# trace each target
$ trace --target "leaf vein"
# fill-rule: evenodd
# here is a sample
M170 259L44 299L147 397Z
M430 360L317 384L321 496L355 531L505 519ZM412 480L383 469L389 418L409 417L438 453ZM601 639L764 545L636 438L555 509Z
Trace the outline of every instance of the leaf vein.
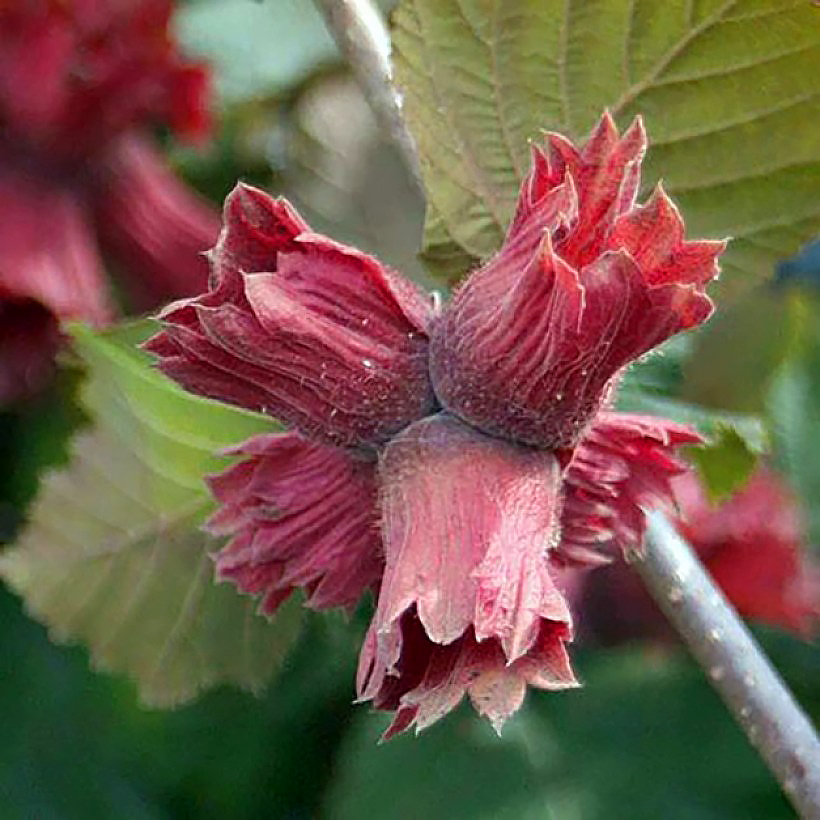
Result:
M669 137L651 140L653 149L663 146L667 146L689 140L715 135L739 126L746 125L759 121L773 114L779 113L811 101L817 96L817 92L812 91L794 98L783 100L766 109L761 109L744 116L718 124L710 124L707 128L693 129L680 132Z
M651 85L653 89L670 87L730 76L752 68L756 68L785 58L812 51L817 49L817 44L811 43L778 52L767 54L758 58L718 69L683 75L677 75L656 81Z
M788 2L779 7L755 12L751 12L743 14L739 13L726 16L725 20L728 22L739 22L754 21L774 16L781 16L783 12L795 10L806 5L802 0L796 0L796 2Z
M717 24L726 13L737 4L738 0L727 0L724 4L700 23L691 29L671 48L662 56L643 79L635 82L626 89L611 109L613 116L617 116L620 112L638 96L655 82L675 59L679 56L702 34Z
M196 572L192 576L177 618L167 636L154 664L152 671L146 676L146 686L152 687L170 654L181 633L193 618L201 603L203 586L206 581L210 564L210 560L207 555L203 555ZM199 681L198 688L201 688L209 682L202 673L196 677ZM203 656L195 649L195 654L202 669L206 666Z
M724 177L716 177L693 184L687 185L669 185L669 190L677 194L684 193L688 194L694 191L700 191L712 188L731 186L754 179L765 178L780 172L814 167L814 163L790 161L765 167L759 165L755 166L754 171L734 174Z
M159 531L154 537L151 550L137 581L132 587L129 595L116 618L110 618L109 627L104 637L98 640L93 647L94 656L102 656L107 648L116 638L123 626L128 620L143 596L145 588L152 578L156 563L159 557L162 543L161 537L163 533ZM109 566L116 564L116 555L108 561Z

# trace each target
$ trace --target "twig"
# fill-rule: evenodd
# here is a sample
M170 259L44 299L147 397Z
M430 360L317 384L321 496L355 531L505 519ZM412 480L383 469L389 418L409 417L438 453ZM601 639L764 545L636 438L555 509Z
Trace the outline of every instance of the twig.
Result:
M315 4L325 18L327 27L347 61L384 133L395 144L419 188L423 191L418 156L413 139L404 121L401 110L401 99L392 84L392 65L390 59L390 39L380 12L370 0L315 0Z
M655 599L707 673L710 681L777 778L785 793L802 817L820 819L820 742L810 722L747 628L705 571L691 549L661 513L649 513L649 531L644 553L636 557L634 565Z

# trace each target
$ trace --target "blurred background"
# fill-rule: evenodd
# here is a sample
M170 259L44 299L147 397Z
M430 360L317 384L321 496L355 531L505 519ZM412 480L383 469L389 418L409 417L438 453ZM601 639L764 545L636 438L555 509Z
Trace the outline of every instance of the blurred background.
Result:
M0 818L359 818L672 818L787 818L793 816L778 788L685 651L671 641L624 634L596 647L594 624L573 654L583 689L559 694L533 693L500 739L466 707L422 734L376 745L388 719L353 704L356 657L367 619L367 607L352 617L308 615L305 628L274 683L259 698L223 687L169 713L143 709L128 681L91 671L86 650L51 644L43 627L25 615L18 599L4 588L0 593ZM196 201L181 205L192 243L211 244L215 210L239 177L290 198L315 229L372 252L417 281L430 284L416 258L424 206L398 155L385 143L310 0L197 0L175 6L171 26L184 54L207 62L215 89L210 135L185 143L171 125L151 134L151 149ZM709 334L678 346L640 371L647 384L658 383L692 401L741 413L764 413L775 429L773 464L797 492L809 543L816 544L820 530L820 348L815 290L820 282L820 245L761 273L757 285L725 307ZM63 368L0 409L0 541L11 541L24 521L42 471L62 462L69 436L84 423L74 400L77 374ZM815 722L820 716L820 655L816 646L783 629L755 626L756 634ZM107 270L117 273L132 257L155 264L162 285L161 255L138 241L148 216L138 213L120 234L103 212L100 235ZM134 294L115 283L116 301L132 313L202 286L197 271L179 291L157 286L155 295ZM105 188L117 202L116 184Z

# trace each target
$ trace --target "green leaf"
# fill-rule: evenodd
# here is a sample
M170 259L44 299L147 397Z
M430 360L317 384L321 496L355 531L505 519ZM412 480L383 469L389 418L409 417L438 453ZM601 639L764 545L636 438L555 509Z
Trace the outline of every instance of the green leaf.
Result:
M629 647L576 651L574 663L585 686L564 696L547 693L531 693L530 702L543 721L542 730L552 732L560 751L560 765L552 777L553 788L575 789L585 797L581 811L569 816L592 820L632 820L650 818L673 820L743 820L753 817L787 820L795 816L773 777L741 732L697 665L680 652L634 645ZM778 652L772 658L793 686L797 667ZM816 658L816 651L791 639L789 646L802 659ZM813 713L817 698L803 704Z
M710 498L714 501L719 501L729 497L744 484L756 466L757 460L756 454L750 450L745 440L730 426L721 430L719 435L709 447L693 449L691 456L697 467Z
M428 262L450 273L492 253L501 241L528 163L528 138L537 138L541 129L557 130L577 140L583 138L607 106L623 128L638 112L645 116L651 147L645 166L645 191L662 176L667 190L682 207L691 237L735 237L723 260L725 292L744 290L752 280L769 276L777 259L787 256L820 230L820 130L816 127L820 69L820 11L804 0L572 0L402 0L394 17L397 81L404 94L406 118L418 144L429 203L424 245Z
M0 556L0 574L24 598L30 613L47 624L55 641L86 643L96 666L135 679L141 697L148 705L171 706L192 698L199 690L226 681L257 692L268 681L298 629L300 612L294 599L270 622L256 615L253 600L239 596L231 586L214 583L210 553L220 545L198 528L213 506L202 477L226 466L218 450L272 427L270 420L188 395L152 368L148 358L133 347L156 329L152 322L139 322L98 335L84 326L71 329L75 350L87 369L87 378L80 392L80 402L92 423L72 441L68 465L46 476L19 542Z
M696 664L679 651L634 645L620 648L574 648L572 662L585 686L562 693L530 691L522 709L505 727L500 739L493 736L488 725L467 705L415 737L403 734L380 746L375 744L388 719L382 714L357 716L340 750L322 816L342 820L375 817L451 820L466 818L629 820L648 818L745 820L750 817L785 818L794 817L775 780L742 734ZM777 643L766 640L767 649L812 716L816 713L816 650L788 636L775 636Z
M66 450L71 436L81 425L83 418L76 404L76 392L79 381L78 371L67 368L58 372L48 388L19 406L0 411L0 462L5 468L0 473L0 544L10 542L23 520L26 508L36 494L40 476L45 469L64 463L67 457Z
M693 334L682 334L675 336L632 363L622 376L620 391L625 394L646 392L653 395L671 398L679 394L683 378L683 368L686 360L690 353Z

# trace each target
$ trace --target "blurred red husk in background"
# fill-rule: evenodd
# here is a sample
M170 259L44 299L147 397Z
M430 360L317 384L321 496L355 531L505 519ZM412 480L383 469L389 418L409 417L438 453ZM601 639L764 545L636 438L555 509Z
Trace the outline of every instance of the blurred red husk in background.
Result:
M199 292L207 282L207 264L201 253L213 245L219 229L218 213L174 176L154 146L146 129L165 124L184 138L199 139L209 132L208 75L205 67L182 58L169 34L170 0L25 0L0 4L0 236L0 406L31 393L46 383L59 342L58 321L77 318L99 324L115 316L116 310L104 272L102 253L112 262L132 309L146 310L170 299Z

